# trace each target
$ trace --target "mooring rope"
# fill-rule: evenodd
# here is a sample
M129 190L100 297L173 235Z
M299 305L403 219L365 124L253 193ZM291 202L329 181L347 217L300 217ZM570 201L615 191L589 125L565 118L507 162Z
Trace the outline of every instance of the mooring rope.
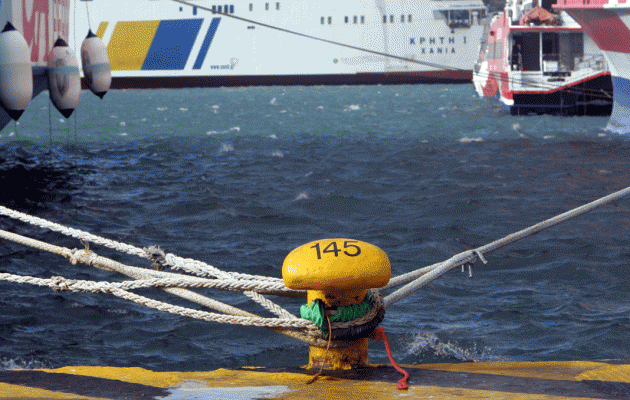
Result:
M156 247L152 247L145 249L141 249L135 246L100 237L96 235L77 229L64 226L50 221L13 210L0 205L0 215L4 215L18 220L88 242L104 246L115 250L121 252L152 260L155 255ZM283 282L281 278L264 277L232 272L226 272L200 261L187 258L179 257L173 254L165 254L162 252L161 254L166 264L173 269L179 269L200 276L206 276L221 277L239 279L248 279Z
M546 220L475 249L460 253L443 262L419 269L393 278L385 288L389 288L411 282L384 298L385 308L405 297L449 271L457 267L472 263L479 258L485 263L484 254L495 250L540 232L606 204L626 196L630 194L630 186L611 194Z
M107 239L22 213L0 206L0 214L80 239L87 248L83 249L71 249L51 244L6 231L0 229L0 238L63 256L73 264L81 263L132 277L135 281L111 282L102 282L68 279L61 277L41 278L4 273L0 273L0 280L49 287L56 291L92 292L109 294L166 312L212 322L264 327L319 347L326 347L331 339L310 320L296 317L280 306L262 295L266 294L295 297L304 297L306 292L292 290L286 287L282 279L223 271L197 260L187 259L165 253L156 246L143 249ZM351 321L332 323L332 329L338 332L330 347L343 347L356 336L356 332L368 334L382 321L385 308L405 297L454 268L469 265L480 259L485 263L484 254L530 236L630 194L630 187L628 187L475 249L460 253L445 261L392 278L384 289L406 284L403 287L383 298L377 290L371 290L369 294L374 300L370 309L361 317ZM241 292L277 317L267 319L191 291L187 288L206 288ZM129 291L150 287L155 287L223 313L219 314L177 306L138 295ZM91 242L151 260L156 270L130 266L98 255L87 247ZM160 271L166 266L176 269L181 269L199 276L184 275L179 273Z

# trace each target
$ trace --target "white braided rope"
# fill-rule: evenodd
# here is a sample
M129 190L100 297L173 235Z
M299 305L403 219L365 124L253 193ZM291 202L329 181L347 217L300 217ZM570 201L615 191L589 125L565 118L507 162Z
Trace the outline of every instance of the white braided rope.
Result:
M49 287L57 291L64 291L100 293L111 294L136 303L170 313L194 318L212 322L274 328L297 328L307 330L318 330L317 326L310 321L296 317L283 319L277 318L249 317L225 315L195 310L162 302L131 293L124 289L131 288L146 287L147 281L140 281L139 285L134 282L99 282L80 280L72 280L61 277L43 278L16 275L5 273L0 273L0 279L16 283L21 283Z
M100 245L125 253L147 259L151 259L146 249L141 249L132 245L127 244L98 236L78 229L72 228L37 217L32 216L0 205L0 214L15 219L60 233L64 235ZM181 269L199 276L212 276L227 279L246 279L279 282L283 279L223 271L206 263L196 260L180 257L170 253L165 255L166 262L175 269Z
M167 253L164 258L167 263L172 269L181 270L200 276L215 276L218 278L240 280L254 280L268 282L283 282L283 280L279 278L268 277L232 272L225 272L200 261L188 258L182 258L171 253Z
M126 265L104 257L99 256L94 252L84 249L73 249L57 246L9 232L0 229L0 238L6 239L41 250L57 254L69 259L72 264L82 263L106 270L118 272L130 276L137 277L139 273L145 278L147 274L155 278L155 287L177 287L182 288L186 287L207 288L240 292L253 291L270 294L303 296L305 292L294 291L286 287L282 281L269 281L222 279L210 279L191 276L168 272L151 270Z
M253 291L244 291L243 293L250 298L259 304L263 307L282 318L289 319L297 319L297 317L290 313L286 310L258 293Z
M460 253L443 262L413 271L392 279L386 288L403 284L407 284L384 298L385 308L405 297L454 268L474 262L478 257L483 259L483 254L493 251L530 236L588 212L603 205L630 195L630 187L628 187L571 210L499 239L470 251Z
M221 279L210 279L129 266L98 255L88 249L70 249L50 244L9 232L0 230L0 237L18 243L63 256L74 265L81 263L133 277L137 280L113 283L66 279L62 277L53 277L48 279L0 273L0 280L50 287L54 290L68 290L78 292L106 293L153 308L166 312L213 322L264 327L313 345L321 347L344 347L352 342L337 340L330 343L322 338L322 332L310 321L298 318L260 294L267 293L302 297L305 292L288 289L281 279L253 275L223 272L196 260L185 259L169 254L163 255L164 261L173 263L178 269L193 270L200 274L214 276L219 275ZM240 291L280 318L264 318L184 289L186 287L207 288ZM156 287L189 300L225 313L219 314L194 310L157 301L134 294L127 290ZM107 239L99 240L96 236L46 221L40 218L32 217L33 221L39 226L52 229L86 241L92 241L118 250L121 246L112 246ZM10 210L9 215L29 223L30 216ZM155 249L143 249L141 257L154 259ZM343 323L332 323L333 329L352 325L352 321ZM0 214L9 210L0 205ZM375 315L373 308L367 316ZM138 255L135 251L121 251ZM363 323L365 316L356 322ZM207 266L213 269L209 275Z
M87 250L70 250L0 230L1 237L64 256L74 264L78 262L123 273L133 277L150 277L139 281L115 283L71 280L59 277L46 279L5 274L0 274L0 279L16 282L51 287L55 290L65 290L107 293L153 308L171 313L214 322L264 327L277 330L304 341L322 345L321 333L311 321L295 317L257 292L265 290L278 291L287 290L279 284L282 279L225 272L196 260L186 259L169 254L164 255L164 261L176 269L183 269L198 275L208 275L220 278L211 280L175 274L180 279L176 280L160 274L172 274L156 271L150 271L124 265L97 255ZM333 328L359 324L372 318L379 309L390 305L454 268L472 262L478 257L483 260L483 254L537 233L543 230L590 211L595 208L630 194L630 187L624 189L473 250L461 253L443 262L408 273L392 280L388 287L411 282L383 299L375 292L376 301L369 313L359 320L343 323L333 324ZM127 291L149 285L161 287L168 291L181 291L183 286L221 288L241 291L268 310L282 318L267 318L241 315L248 314L231 306L224 306L232 315L215 314L172 305L143 297ZM148 252L129 245L113 241L11 210L0 206L1 214L85 240L144 258L152 259ZM282 329L300 329L304 332L283 332ZM255 292L250 286L256 286Z

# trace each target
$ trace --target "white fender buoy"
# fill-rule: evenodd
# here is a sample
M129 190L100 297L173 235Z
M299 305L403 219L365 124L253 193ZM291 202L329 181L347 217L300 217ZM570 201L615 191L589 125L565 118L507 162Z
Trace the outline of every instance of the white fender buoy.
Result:
M111 82L111 69L108 55L107 48L97 35L96 36L90 29L87 36L84 40L81 47L81 59L85 81L90 90L99 97L102 98L110 88Z
M7 22L4 28L0 33L0 104L12 119L18 120L32 99L33 91L33 75L28 44L20 32L16 30L10 22Z
M68 45L63 39L58 38L49 54L48 65L48 85L51 99L54 105L64 117L68 118L72 113L78 104L81 90L80 74L76 57Z

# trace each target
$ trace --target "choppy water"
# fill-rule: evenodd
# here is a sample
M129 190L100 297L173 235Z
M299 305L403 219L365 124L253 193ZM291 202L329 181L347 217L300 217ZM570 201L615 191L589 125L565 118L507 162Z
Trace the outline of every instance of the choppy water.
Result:
M229 89L113 91L101 101L84 91L78 113L67 121L49 109L46 93L36 98L18 126L11 124L0 132L0 204L140 247L155 244L181 256L201 259L221 269L280 277L282 260L291 249L318 238L349 237L377 244L389 254L395 275L448 258L630 185L630 140L604 131L606 117L511 116L474 94L473 85L288 87ZM399 363L472 360L554 360L630 358L629 199L603 208L486 256L488 265L477 264L473 280L458 272L450 273L388 309L384 325ZM23 285L0 283L0 368L81 365L137 366L160 370L194 370L247 365L303 365L307 359L307 346L265 329L222 326L161 313L105 295L62 293ZM121 277L2 241L0 245L0 271L44 277L59 275L80 279L117 280ZM78 241L1 217L0 228L70 247L80 247ZM210 291L212 297L255 312L260 310L242 296ZM144 267L137 258L119 256L104 248L91 248L100 254ZM371 361L388 362L381 344L371 344ZM279 300L297 315L301 300ZM171 299L158 290L141 290L141 294Z

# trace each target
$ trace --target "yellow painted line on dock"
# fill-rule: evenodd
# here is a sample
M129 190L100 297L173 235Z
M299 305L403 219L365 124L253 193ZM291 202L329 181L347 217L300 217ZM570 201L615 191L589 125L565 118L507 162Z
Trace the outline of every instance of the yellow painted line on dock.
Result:
M110 400L104 398L80 396L78 395L70 395L67 393L23 386L0 383L0 399L15 400L22 399L55 400L59 399L64 400Z
M601 362L579 361L569 361L565 362L507 362L485 363L439 364L430 364L418 366L418 368L447 371L492 374L506 376L578 381L587 380L600 380L614 382L623 382L630 383L630 365L613 365Z
M514 400L613 399L630 398L630 364L623 362L541 362L430 364L404 367L410 372L409 391L400 391L395 387L400 375L390 366L379 366L353 371L329 372L311 385L306 384L313 372L295 368L263 368L221 369L205 372L157 372L139 368L89 367L68 367L44 370L16 370L0 371L0 399L77 399L179 400L187 398L221 399L225 398L254 399L259 398L293 400L320 398L349 400L370 398L375 400L404 398L417 399L497 399Z

